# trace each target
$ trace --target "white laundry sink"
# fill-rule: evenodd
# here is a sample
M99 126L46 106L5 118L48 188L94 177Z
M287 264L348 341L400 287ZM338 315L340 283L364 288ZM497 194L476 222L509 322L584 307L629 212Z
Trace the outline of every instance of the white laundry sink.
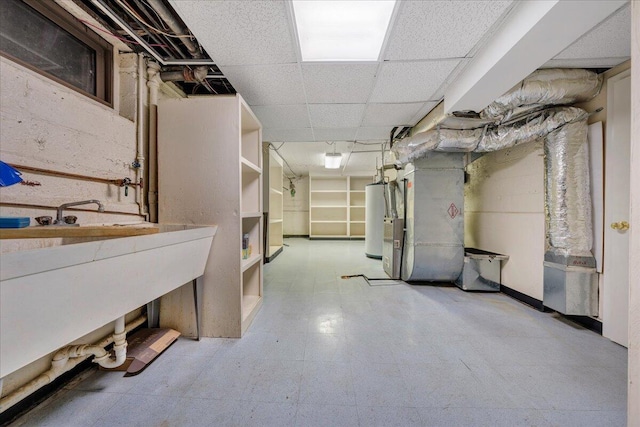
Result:
M162 225L158 234L100 240L4 254L0 259L0 378L54 351L202 275L208 258L217 226L203 227Z

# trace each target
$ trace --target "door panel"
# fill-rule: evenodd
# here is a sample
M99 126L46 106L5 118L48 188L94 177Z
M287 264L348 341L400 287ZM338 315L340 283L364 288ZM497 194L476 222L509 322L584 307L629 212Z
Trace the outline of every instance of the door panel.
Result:
M628 346L629 268L629 233L625 228L629 221L630 195L630 164L631 80L629 70L609 79L607 89L608 94L607 107L607 134L605 150L605 212L604 216L605 232L604 238L603 303L603 335L624 346Z

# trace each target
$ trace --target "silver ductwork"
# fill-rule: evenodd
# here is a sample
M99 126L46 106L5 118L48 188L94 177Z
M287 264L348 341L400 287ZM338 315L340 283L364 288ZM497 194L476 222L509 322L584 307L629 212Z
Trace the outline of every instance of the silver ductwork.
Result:
M488 152L501 150L525 143L532 142L544 137L570 123L586 119L588 115L584 110L574 107L558 107L542 111L526 118L509 125L500 125L490 130L482 137L474 151L477 152Z
M585 119L588 115L584 110L573 107L557 107L535 113L508 125L504 124L474 129L447 129L437 128L420 133L396 143L392 149L398 162L402 164L409 163L424 156L431 151L456 152L488 152L502 150L520 144L534 141L541 138L569 123Z
M598 74L584 69L542 69L534 72L506 93L497 99L480 112L480 118L489 119L499 123L503 123L508 120L534 110L557 105L567 105L586 101L596 96L599 92L602 85L602 79Z
M557 255L568 256L591 256L592 240L592 228L589 168L589 158L587 138L587 125L586 118L581 121L570 123L547 135L544 147L546 180L545 193L547 216L547 239L549 250Z
M508 126L499 125L489 130L487 128L470 130L433 129L396 144L393 149L400 162L411 161L421 158L431 151L441 151L456 152L462 151L489 152L510 148L516 145L534 141L540 138L545 138L545 165L547 176L545 199L547 215L548 244L553 252L561 255L590 256L591 244L591 214L586 120L588 115L584 110L574 107L559 107L535 113L535 117L520 121Z
M460 153L446 153L432 152L407 167L404 174L405 220L404 225L406 230L402 268L402 279L406 281L443 281L454 282L462 272L464 257L464 155Z
M399 164L405 164L418 161L424 157L431 157L430 152L492 152L545 138L545 169L546 173L545 204L547 227L547 252L545 256L545 304L567 314L593 314L594 275L591 269L595 266L592 254L592 229L587 132L587 112L579 108L562 106L591 99L599 93L602 83L600 76L587 70L549 70L536 71L486 108L466 126L461 126L457 129L445 128L451 121L443 120L436 127L396 143L392 149ZM573 295L581 294L579 304ZM574 269L588 269L579 272Z

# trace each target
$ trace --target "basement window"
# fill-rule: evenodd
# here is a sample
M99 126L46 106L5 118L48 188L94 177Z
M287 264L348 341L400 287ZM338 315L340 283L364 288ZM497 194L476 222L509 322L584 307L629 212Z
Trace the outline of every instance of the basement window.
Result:
M77 91L107 104L111 104L112 48L109 44L79 22L72 16L52 1L24 0L0 0L0 54L18 63Z

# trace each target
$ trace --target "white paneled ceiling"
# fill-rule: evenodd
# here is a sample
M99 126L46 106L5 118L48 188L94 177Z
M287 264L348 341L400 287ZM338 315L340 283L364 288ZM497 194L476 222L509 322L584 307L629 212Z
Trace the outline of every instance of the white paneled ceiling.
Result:
M511 5L512 1L481 0L479 1L412 1L402 2L399 6L399 13L384 56L385 60L398 60L396 61L454 58L465 58L486 33Z
M324 169L324 153L333 151L333 146L324 142L299 142L273 143L280 154L288 162L284 166L284 175L290 177L308 174L317 175L323 175L339 173L351 175L375 176L375 164L381 164L381 144L368 142L364 143L335 141L335 151L343 154L340 169L336 170L330 170Z
M295 157L289 163L298 165L297 173L305 173L322 167L322 156L328 147L325 141L342 141L335 147L343 152L362 147L352 143L386 141L393 126L414 125L442 100L446 88L473 59L500 26L507 24L518 1L462 0L398 1L379 60L371 62L302 62L296 35L291 4L289 0L169 0L172 5L201 44L240 94L247 100L262 123L264 140L279 145L286 142L279 152ZM630 8L628 3L543 66L611 67L628 59L630 55ZM372 172L375 167L375 153L361 153L351 157L347 168L363 168Z
M564 59L579 59L618 58L619 63L630 57L631 34L631 8L629 3L582 37L554 58L559 60ZM624 29L629 29L629 31L624 31Z

